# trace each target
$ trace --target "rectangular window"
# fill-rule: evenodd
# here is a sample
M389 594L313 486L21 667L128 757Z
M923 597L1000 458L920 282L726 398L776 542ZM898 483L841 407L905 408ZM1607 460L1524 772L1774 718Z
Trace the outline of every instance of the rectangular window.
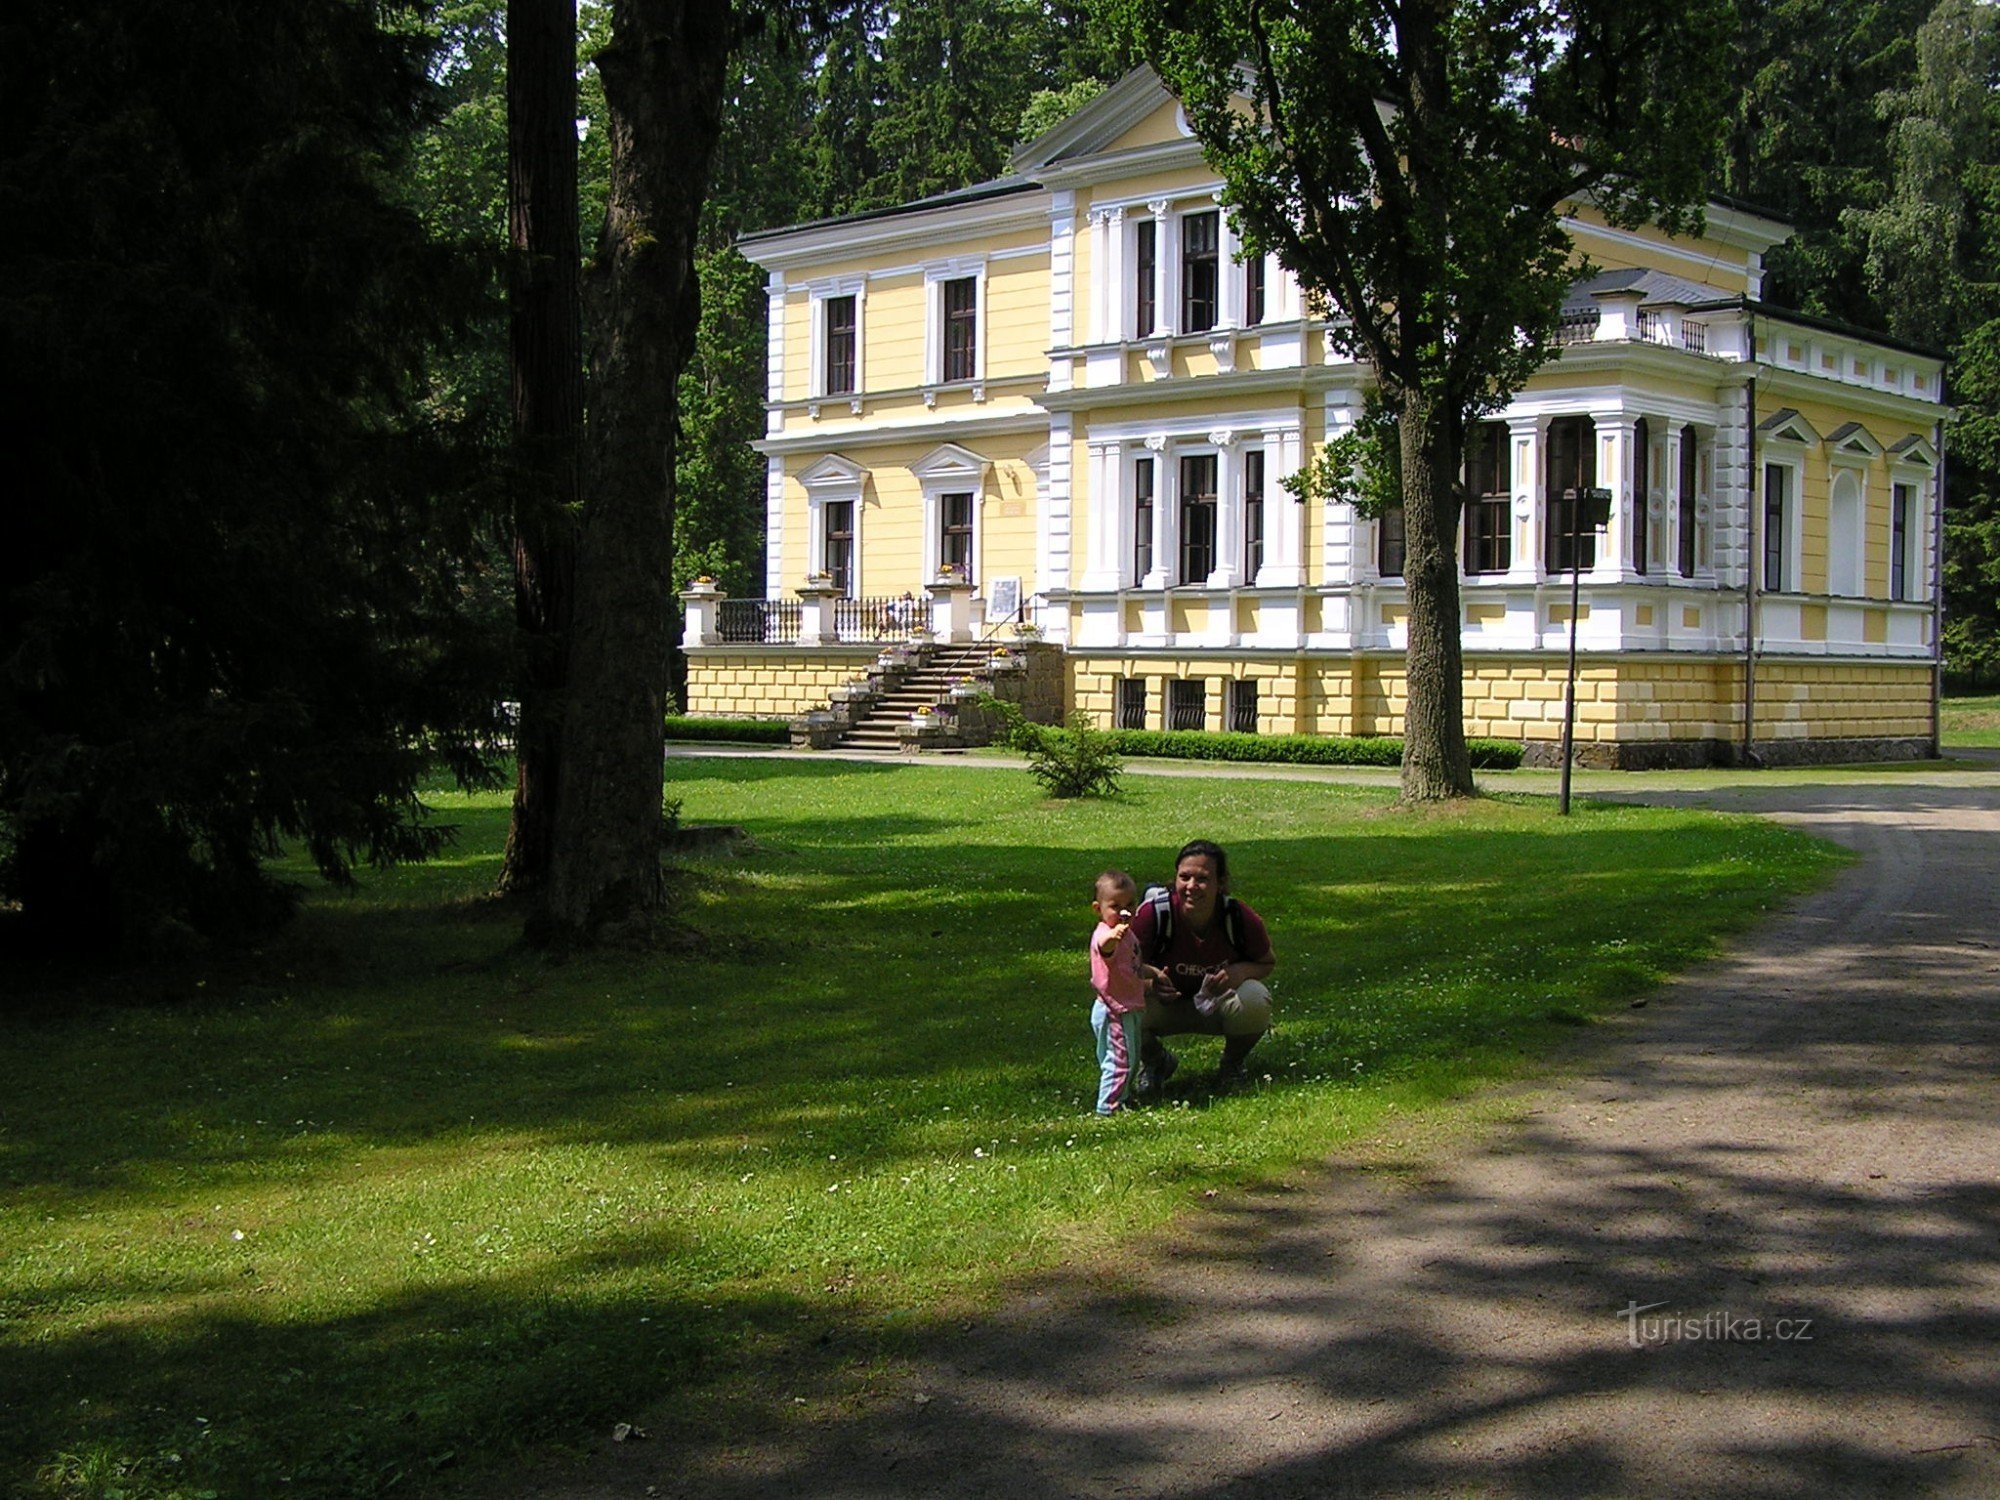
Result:
M1253 327L1262 323L1266 317L1267 294L1267 257L1259 255L1254 257L1245 264L1245 324Z
M857 298L853 295L829 298L824 301L824 392L829 395L853 393L857 388L855 363L857 324Z
M1915 508L1915 491L1913 485L1895 484L1892 488L1890 566L1890 596L1894 601L1912 599L1910 558Z
M1158 223L1154 220L1143 220L1135 224L1135 311L1134 336L1140 338L1147 337L1155 331L1157 319L1155 298L1158 244Z
M1265 455L1263 450L1248 450L1244 459L1244 579L1254 585L1264 560L1265 533L1264 479Z
M1786 587L1787 534L1786 528L1790 471L1779 464L1767 464L1764 473L1763 536L1763 587L1768 591L1783 591Z
M1588 571L1595 565L1596 529L1586 526L1583 491L1596 486L1594 424L1590 417L1559 418L1549 425L1545 489L1547 524L1545 557L1548 572Z
M1509 432L1504 423L1477 423L1469 435L1466 464L1465 572L1471 575L1505 573L1511 565L1511 506L1508 453Z
M1377 567L1382 578L1403 578L1405 569L1406 557L1405 513L1402 504L1392 504L1384 510L1377 523Z
M1171 679L1168 683L1168 729L1173 730L1206 730L1206 679Z
M942 282L944 350L942 379L946 382L967 381L975 378L977 285L976 278L966 277Z
M1634 435L1632 524L1633 528L1632 549L1633 569L1643 576L1648 570L1649 498L1650 459L1651 455L1650 428L1647 419L1641 417L1635 422Z
M1181 460L1179 509L1180 531L1180 561L1179 582L1184 585L1203 584L1215 568L1217 456L1213 454L1184 456Z
M1182 315L1180 331L1184 333L1202 332L1214 328L1218 320L1219 260L1219 210L1187 214L1181 221L1182 243Z
M822 508L824 569L831 577L833 585L843 594L851 597L853 593L853 541L854 505L852 501L827 502Z
M1229 728L1232 732L1255 734L1258 729L1258 685L1255 679L1238 679L1230 682L1228 707Z
M1144 729L1146 725L1146 678L1123 678L1118 685L1116 727L1122 729Z
M973 513L974 495L969 492L945 493L941 497L940 566L955 566L965 578L970 579L972 567Z
M1155 490L1155 470L1153 458L1144 458L1136 461L1134 477L1133 538L1134 584L1141 584L1154 569Z
M1678 558L1680 576L1693 578L1696 564L1697 486L1697 471L1698 455L1696 431L1691 425L1682 429L1679 471L1678 511L1679 515Z

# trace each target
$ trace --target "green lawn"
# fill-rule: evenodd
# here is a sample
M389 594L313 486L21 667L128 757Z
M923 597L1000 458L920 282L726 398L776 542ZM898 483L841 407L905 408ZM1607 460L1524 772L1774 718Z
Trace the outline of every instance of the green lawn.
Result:
M2000 695L1954 695L1943 698L1941 705L1941 737L1945 747L2000 748Z
M736 760L674 763L688 820L743 823L760 845L744 864L707 866L687 881L680 916L703 937L686 951L553 962L518 950L509 918L484 901L505 829L502 798L441 798L463 833L449 858L314 898L284 939L223 969L134 975L60 1018L8 1022L0 1075L0 1479L40 1494L160 1496L355 1496L477 1486L480 1467L527 1446L580 1441L666 1395L697 1421L822 1336L862 1360L998 1291L1004 1278L1093 1254L1170 1218L1204 1190L1258 1181L1532 1059L1558 1037L1833 868L1833 850L1757 820L1587 805L1565 823L1539 798L1407 814L1374 787L1132 777L1116 802L1045 803L1024 775L972 769ZM1281 1025L1254 1057L1258 1089L1212 1102L1203 1080L1216 1044L1192 1042L1170 1105L1109 1122L1093 1118L1084 946L1091 874L1108 861L1160 878L1180 840L1216 835L1275 936Z

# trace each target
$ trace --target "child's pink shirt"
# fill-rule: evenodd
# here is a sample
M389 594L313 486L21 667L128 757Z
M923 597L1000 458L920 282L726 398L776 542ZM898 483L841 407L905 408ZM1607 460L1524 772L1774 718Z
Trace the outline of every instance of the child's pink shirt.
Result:
M1129 927L1111 954L1107 955L1100 951L1101 941L1113 930L1112 925L1100 922L1092 934L1089 946L1092 984L1098 996L1113 1014L1124 1014L1145 1009L1145 986L1140 967L1137 936Z

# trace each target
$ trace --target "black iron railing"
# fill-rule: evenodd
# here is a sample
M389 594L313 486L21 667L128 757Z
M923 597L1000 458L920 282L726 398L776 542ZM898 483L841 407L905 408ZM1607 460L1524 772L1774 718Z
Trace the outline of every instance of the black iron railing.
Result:
M837 640L847 642L901 639L913 633L931 629L931 599L901 596L834 600L834 626Z
M740 599L723 601L719 604L717 627L720 639L726 643L769 644L793 644L799 641L802 631L802 604L795 600Z

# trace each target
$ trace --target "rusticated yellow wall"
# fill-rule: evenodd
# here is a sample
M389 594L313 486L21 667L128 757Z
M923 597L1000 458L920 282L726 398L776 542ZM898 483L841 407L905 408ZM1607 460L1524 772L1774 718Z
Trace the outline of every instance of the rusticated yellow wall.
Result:
M1334 658L1190 656L1168 657L1107 654L1071 657L1071 703L1106 728L1114 723L1118 680L1137 676L1147 681L1147 728L1164 728L1165 679L1198 678L1208 681L1208 725L1213 730L1226 725L1227 681L1251 677L1258 682L1259 732L1348 736L1401 734L1408 681L1401 656L1367 655ZM1579 666L1575 734L1579 742L1626 743L1740 739L1742 718L1742 664L1734 659L1689 661L1631 658ZM1800 739L1920 739L1930 734L1930 672L1926 664L1796 663L1766 660L1758 665L1755 737L1758 741ZM1564 674L1561 661L1469 656L1464 673L1465 724L1471 736L1553 742L1561 738Z
M688 679L685 712L691 715L780 718L826 705L832 689L863 673L876 654L875 647L723 647L699 648L688 653Z

